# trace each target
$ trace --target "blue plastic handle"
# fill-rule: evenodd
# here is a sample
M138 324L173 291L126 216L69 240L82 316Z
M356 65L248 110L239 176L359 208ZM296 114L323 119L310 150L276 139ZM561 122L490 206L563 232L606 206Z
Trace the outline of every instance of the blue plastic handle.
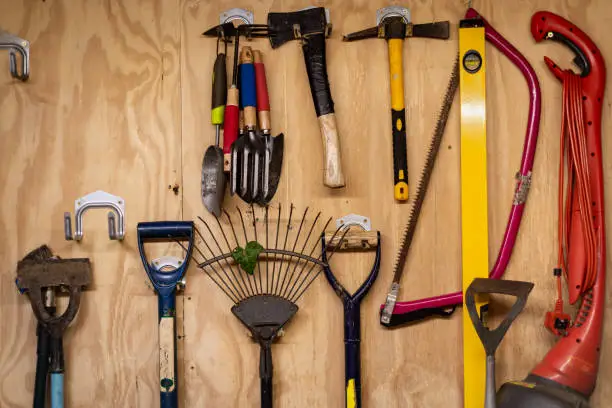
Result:
M194 234L194 225L192 221L161 221L159 222L143 222L138 224L137 229L137 240L142 262L149 279L160 296L166 298L174 294L177 282L182 278L188 267L192 254ZM181 265L176 269L172 271L161 271L156 268L148 261L144 247L144 242L156 240L157 241L161 240L165 241L184 240L188 240L187 250L185 257Z
M64 408L64 377L63 373L51 373L51 408Z
M243 107L256 107L256 92L255 71L254 64L250 63L246 64L244 63L240 65L240 94Z

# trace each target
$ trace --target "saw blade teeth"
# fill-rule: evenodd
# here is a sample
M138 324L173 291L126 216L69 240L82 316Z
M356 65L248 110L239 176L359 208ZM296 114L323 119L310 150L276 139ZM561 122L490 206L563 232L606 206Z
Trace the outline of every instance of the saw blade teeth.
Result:
M432 138L426 153L425 163L421 172L421 176L418 182L415 197L411 204L408 221L401 239L400 246L394 267L394 283L399 283L416 228L433 169L439 150L455 95L458 87L459 75L459 59L457 58L454 63L449 82L444 95L441 109L439 113Z

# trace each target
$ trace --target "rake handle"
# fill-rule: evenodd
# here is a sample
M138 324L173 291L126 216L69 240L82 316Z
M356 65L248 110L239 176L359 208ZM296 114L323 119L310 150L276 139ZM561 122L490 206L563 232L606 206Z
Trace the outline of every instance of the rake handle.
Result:
M265 342L260 344L260 379L261 401L261 408L273 408L273 368L272 361L271 342Z

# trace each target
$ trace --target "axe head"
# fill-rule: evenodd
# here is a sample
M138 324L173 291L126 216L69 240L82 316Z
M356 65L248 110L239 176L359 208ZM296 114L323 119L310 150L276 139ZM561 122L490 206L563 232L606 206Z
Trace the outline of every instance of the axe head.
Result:
M316 8L307 8L296 12L280 13L268 13L268 25L271 35L269 36L272 48L277 48L289 41L304 38L314 34L325 34L326 37L331 34L331 24L329 21L329 15L327 10L322 7Z

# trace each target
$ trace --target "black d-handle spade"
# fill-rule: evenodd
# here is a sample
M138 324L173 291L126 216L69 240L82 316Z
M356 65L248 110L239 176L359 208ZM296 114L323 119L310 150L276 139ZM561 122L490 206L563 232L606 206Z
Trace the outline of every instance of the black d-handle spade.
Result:
M484 347L486 354L486 375L485 408L495 408L496 403L495 366L495 352L512 323L525 307L528 296L535 284L528 282L502 280L483 278L475 278L465 292L465 305L475 329ZM476 294L500 294L513 296L517 298L509 312L499 326L493 330L489 329L479 316L475 301Z
M193 247L194 225L192 221L163 221L161 222L140 222L137 227L137 240L141 258L146 272L158 295L160 373L159 371L160 403L160 408L178 408L177 379L177 361L175 311L177 285L187 270ZM143 243L153 241L177 241L188 241L185 257L178 268L168 271L155 267L147 258Z
M371 288L378 275L380 267L381 250L380 239L380 231L377 235L376 253L374 263L370 272L366 279L354 294L350 294L337 279L331 270L328 263L327 248L327 244L323 233L322 239L322 260L325 264L324 269L324 273L330 285L343 302L344 310L344 330L345 352L345 380L346 396L345 407L361 408L361 380L360 335L360 309L361 303Z

